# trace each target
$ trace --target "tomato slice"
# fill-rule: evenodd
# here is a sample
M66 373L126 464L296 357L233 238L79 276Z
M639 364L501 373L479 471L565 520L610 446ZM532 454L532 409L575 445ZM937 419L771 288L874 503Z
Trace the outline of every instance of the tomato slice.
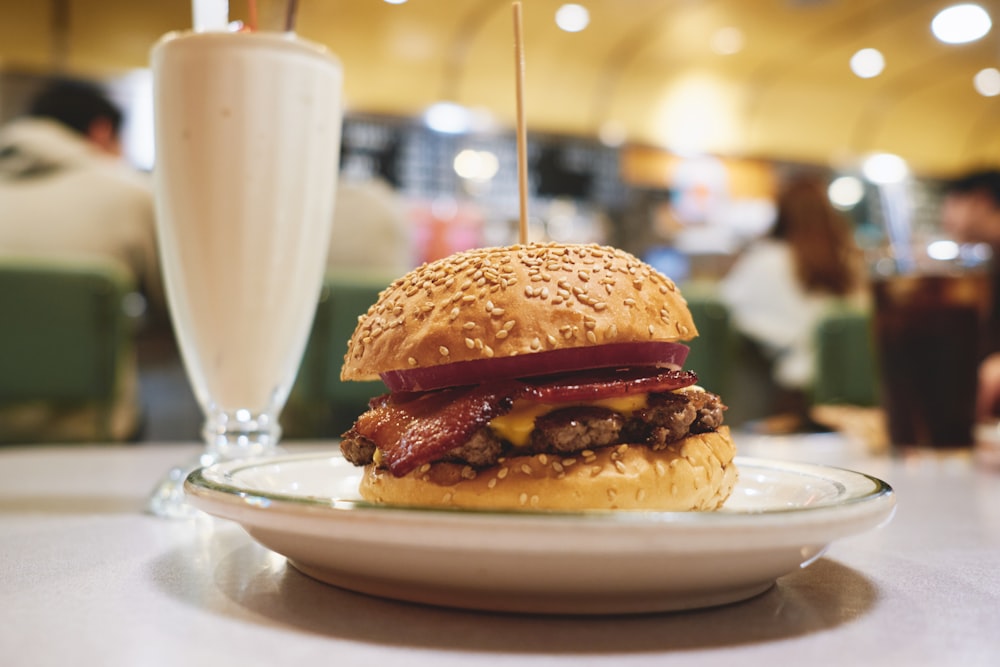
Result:
M680 370L690 350L685 344L670 342L654 341L650 342L616 343L579 348L561 349L508 357L475 360L422 368L393 370L381 374L382 379L391 392L416 391L427 391L457 386L480 384L488 380L520 379L593 369L650 367L655 369Z

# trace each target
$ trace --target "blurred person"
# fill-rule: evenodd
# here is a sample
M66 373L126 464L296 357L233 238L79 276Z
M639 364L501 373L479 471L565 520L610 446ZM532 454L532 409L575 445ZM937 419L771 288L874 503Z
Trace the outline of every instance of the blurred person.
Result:
M1000 248L1000 170L983 170L969 173L946 184L944 196L941 207L941 219L944 229L951 238L961 243L987 243L995 249Z
M341 179L337 187L333 226L327 267L333 272L389 280L400 277L414 267L415 257L412 234L397 193L386 181L379 179L363 180Z
M789 180L778 196L776 220L769 233L753 242L741 253L720 283L720 297L730 310L734 327L760 351L770 364L769 372L779 394L775 411L802 413L806 409L808 393L815 380L815 330L825 312L835 305L846 304L866 309L868 301L863 257L854 240L850 223L830 204L824 180L810 176L798 176Z
M970 172L946 184L941 209L941 220L944 230L952 239L961 243L985 243L992 247L994 255L992 273L993 305L987 332L987 345L984 351L985 357L981 364L977 411L980 419L988 419L1000 415L1000 267L996 264L1000 259L1000 170L985 169Z
M124 114L97 86L84 81L56 80L47 85L31 102L26 113L0 128L0 257L112 261L124 268L135 280L152 314L165 313L156 247L152 190L145 178L122 161L119 134ZM0 411L0 426L8 439L21 430L37 438L49 430L58 438L73 437L59 429L87 420L70 414L55 415L43 405ZM134 366L124 379L126 387L112 421L114 439L127 439L136 432L139 417L137 373Z

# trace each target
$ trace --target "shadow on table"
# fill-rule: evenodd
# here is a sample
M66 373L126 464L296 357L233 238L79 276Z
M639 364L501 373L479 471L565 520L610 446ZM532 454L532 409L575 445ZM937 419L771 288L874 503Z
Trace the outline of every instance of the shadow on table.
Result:
M156 563L153 576L169 593L216 613L232 616L236 607L245 621L279 625L315 635L391 646L513 653L581 653L634 652L714 648L799 637L853 622L873 609L879 597L875 585L858 572L832 560L822 559L807 568L784 577L767 592L744 602L695 611L627 616L560 616L520 615L439 608L370 597L320 583L298 572L279 557L254 544L229 543L233 548L218 555L212 572L194 571L189 554L181 551L172 552ZM216 589L210 597L177 583L183 579L199 580Z

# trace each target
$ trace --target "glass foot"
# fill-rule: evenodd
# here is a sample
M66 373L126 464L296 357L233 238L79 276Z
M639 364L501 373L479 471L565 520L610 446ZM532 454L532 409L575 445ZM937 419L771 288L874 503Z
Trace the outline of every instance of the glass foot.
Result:
M186 464L177 465L170 469L153 490L147 501L146 511L156 516L168 518L193 518L203 513L187 503L183 487L187 476L196 469L221 461L270 457L281 452L277 444L281 434L280 424L268 412L254 413L248 410L239 410L229 413L220 410L210 409L202 433L206 446L202 454Z
M186 502L183 488L184 482L189 473L200 465L200 461L187 466L178 465L170 469L158 483L148 498L146 508L147 512L162 518L187 519L197 517L201 512Z

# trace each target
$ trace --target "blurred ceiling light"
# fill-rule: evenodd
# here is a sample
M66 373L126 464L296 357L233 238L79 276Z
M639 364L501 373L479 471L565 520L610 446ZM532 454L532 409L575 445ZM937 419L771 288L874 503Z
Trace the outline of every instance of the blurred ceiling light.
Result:
M579 32L585 29L589 24L590 20L589 11L583 6L578 4L571 3L562 5L556 12L555 20L558 27L567 32Z
M399 5L403 4L407 2L407 0L384 0L386 3L395 5Z
M841 210L848 210L854 208L862 199L864 195L864 186L860 179L853 176L841 176L832 181L828 188L828 196L832 204L837 208Z
M470 112L463 106L450 102L440 102L433 105L426 110L424 116L424 122L431 130L447 134L461 134L467 132L471 129L471 123Z
M614 120L610 120L603 123L600 127L598 133L598 137L602 144L609 147L620 147L626 142L627 136L627 130L623 124Z
M928 244L927 249L927 255L933 259L945 261L956 259L960 254L961 250L957 242L949 240L937 240Z
M453 167L457 175L462 178L478 182L486 182L493 178L499 170L499 162L497 156L489 151L479 151L471 149L464 149L457 154L453 162Z
M908 174L908 168L905 161L899 156L888 153L878 153L870 156L865 160L862 166L862 173L868 180L875 184L884 185L903 182Z
M881 74L885 66L885 61L881 52L873 48L865 48L856 52L851 58L850 63L850 67L853 73L861 78L872 78Z
M990 31L992 25L990 17L984 8L976 4L966 3L954 5L940 11L933 19L931 25L932 32L937 39L947 44L958 44L970 42L980 39Z
M710 38L710 47L712 51L720 55L732 55L740 52L743 48L745 42L743 33L739 28L733 27L723 27L716 31Z
M986 68L979 71L975 76L973 82L976 91L983 96L990 97L1000 95L1000 70L993 68Z
M738 114L739 100L731 85L725 80L703 73L690 73L664 87L657 102L648 106L650 129L646 131L660 144L681 155L693 156L702 154L729 151L735 146L741 133Z

